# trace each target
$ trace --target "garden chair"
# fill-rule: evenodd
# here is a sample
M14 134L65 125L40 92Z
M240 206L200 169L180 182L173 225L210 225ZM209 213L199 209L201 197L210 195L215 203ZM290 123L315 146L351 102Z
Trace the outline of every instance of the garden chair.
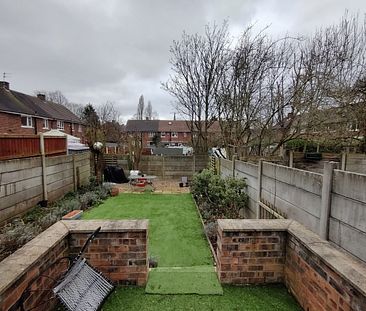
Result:
M57 297L68 310L73 311L94 311L99 309L104 301L114 289L114 285L101 274L88 264L85 258L82 257L89 244L99 232L101 228L99 226L90 236L85 243L78 255L74 258L68 256L60 258L50 265L44 270L47 270L54 265L60 263L61 260L65 259L69 259L69 267L64 275L52 290L53 296L52 298ZM25 300L29 297L32 291L28 289L22 295L17 304L13 306L12 310L18 310L18 308L25 311L24 304ZM51 278L41 274L35 278L29 283L30 285L41 277ZM45 301L40 304L44 304L49 301ZM39 307L39 306L32 308L34 309Z

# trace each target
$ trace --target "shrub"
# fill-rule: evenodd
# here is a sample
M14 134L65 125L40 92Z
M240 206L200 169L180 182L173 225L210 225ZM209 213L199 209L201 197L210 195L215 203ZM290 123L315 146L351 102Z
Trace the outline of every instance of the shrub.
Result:
M211 171L206 169L192 178L191 187L191 191L197 202L200 208L202 216L206 221L211 221L218 218L240 218L239 212L241 208L246 208L248 204L248 197L244 190L246 187L246 183L244 179L238 179L230 177L222 178Z
M35 237L35 236L41 232L40 228L37 224L29 223L24 223L19 219L8 225L1 231L3 231L0 235L0 246L1 244L0 260L1 260Z

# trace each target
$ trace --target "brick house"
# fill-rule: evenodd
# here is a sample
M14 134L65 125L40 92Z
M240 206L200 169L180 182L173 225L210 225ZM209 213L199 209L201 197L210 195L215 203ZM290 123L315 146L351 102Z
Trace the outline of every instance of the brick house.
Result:
M1 80L0 85L0 135L6 134L17 135L25 135L38 134L42 132L46 132L52 129L58 129L68 134L78 137L83 141L85 130L83 123L80 119L64 106L50 101L46 101L44 93L36 96L32 96L9 89L9 83Z
M148 147L153 145L153 141L155 136L159 137L160 141L163 145L191 145L192 137L195 133L191 131L189 121L179 120L128 120L126 125L125 130L128 134L142 134L143 147ZM209 129L210 135L217 136L212 134L219 134L221 133L219 124L216 120Z
M182 144L186 145L190 144L191 140L191 132L189 129L186 121L178 120L128 120L126 126L125 131L129 134L141 134L142 136L143 146L146 147L153 145L154 137L159 137L161 144L166 144L177 145Z

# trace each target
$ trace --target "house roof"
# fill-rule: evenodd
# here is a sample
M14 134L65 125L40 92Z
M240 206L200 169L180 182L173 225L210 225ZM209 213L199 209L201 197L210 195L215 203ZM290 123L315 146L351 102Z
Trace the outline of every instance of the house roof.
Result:
M0 87L0 111L15 113L20 114L24 114L59 120L68 121L75 123L82 123L82 121L69 110L65 106L49 101L44 101L35 96L31 96L26 94Z
M34 111L24 103L23 102L18 100L10 91L4 88L0 87L0 111L13 112L13 113L30 114L34 114Z
M190 130L188 126L187 121L181 120L159 120L159 132L190 132Z
M125 129L126 132L158 132L159 130L159 120L128 120Z

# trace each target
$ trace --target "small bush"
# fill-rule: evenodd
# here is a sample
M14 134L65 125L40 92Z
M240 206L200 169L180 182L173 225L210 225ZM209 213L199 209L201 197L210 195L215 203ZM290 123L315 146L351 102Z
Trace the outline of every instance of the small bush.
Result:
M202 216L206 222L221 218L240 218L239 210L248 207L248 196L244 191L246 187L246 183L244 179L238 179L230 177L222 178L211 171L206 169L200 173L194 175L191 184L191 191L199 206Z

